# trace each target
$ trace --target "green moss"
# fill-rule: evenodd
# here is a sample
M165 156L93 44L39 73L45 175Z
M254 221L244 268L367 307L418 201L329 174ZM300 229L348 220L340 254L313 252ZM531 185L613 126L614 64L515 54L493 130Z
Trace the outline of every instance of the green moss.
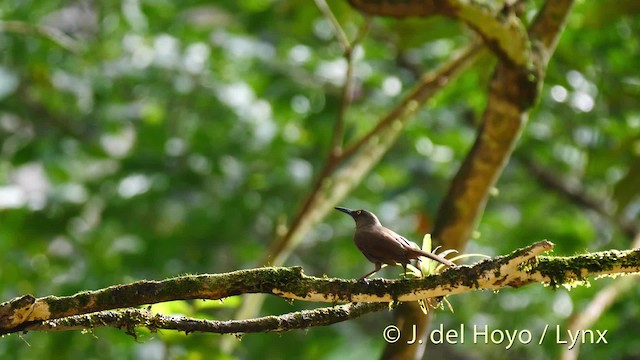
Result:
M83 292L76 295L71 298L61 298L54 296L50 296L43 299L48 304L50 313L55 314L62 314L69 313L72 309L76 309L81 304L87 304L91 296L86 293L87 292Z
M625 252L616 250L608 251L569 257L539 257L537 266L533 267L531 271L537 271L550 279L550 285L554 287L561 285L571 285L577 282L583 282L587 279L582 275L583 270L589 273L598 273L605 272L612 269L617 266L628 267L637 265L640 258L640 251L636 250L629 252Z

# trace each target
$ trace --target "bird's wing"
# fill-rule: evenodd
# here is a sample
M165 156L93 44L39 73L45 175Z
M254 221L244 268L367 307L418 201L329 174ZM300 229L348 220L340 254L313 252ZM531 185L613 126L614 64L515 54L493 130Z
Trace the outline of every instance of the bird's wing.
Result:
M422 250L417 244L409 240L387 228L384 228L388 234L394 238L398 243L402 245L404 251L403 255L407 263L411 259L415 259L420 256L424 256L449 266L456 266L453 262L439 255L434 254L430 252Z
M360 229L354 238L356 245L363 254L372 262L379 262L388 264L401 263L405 263L409 262L406 256L406 252L405 248L407 240L401 236L390 230L382 227L377 227L368 229Z
M386 232L404 247L417 248L419 248L417 244L409 240L402 236L387 228L385 228Z

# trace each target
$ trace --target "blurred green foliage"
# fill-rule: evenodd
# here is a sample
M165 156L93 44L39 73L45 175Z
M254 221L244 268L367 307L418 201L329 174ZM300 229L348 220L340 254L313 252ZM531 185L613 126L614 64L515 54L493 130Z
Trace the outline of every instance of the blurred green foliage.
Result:
M56 28L75 39L82 49L74 53L43 35L6 30L0 33L0 294L3 301L22 294L61 295L142 279L158 279L188 273L216 273L257 266L274 238L279 223L295 215L326 155L340 99L345 63L330 26L312 3L267 0L202 2L138 1L27 1L0 4L0 19ZM512 159L502 176L468 251L496 255L546 238L556 243L556 255L630 247L630 239L612 222L541 186L519 159L528 158L606 202L615 216L637 222L640 206L640 66L640 19L635 2L578 2L549 67L542 95ZM423 108L388 154L343 205L372 209L389 226L418 241L418 220L430 224L455 172L469 148L486 101L487 83L494 60L488 55ZM356 57L357 92L347 116L346 141L352 140L369 129L415 83L420 73L437 67L468 41L470 30L443 18L397 20L376 18ZM1 358L130 359L190 359L227 358L219 351L220 335L140 331L137 341L116 329L96 329L93 334L42 332L0 339ZM438 312L434 324L452 328L488 324L491 329L542 331L545 325L563 326L571 312L584 306L611 279L569 292L536 286L491 293L473 293L450 298L456 313ZM332 326L278 334L244 335L235 355L241 358L292 358L358 359L378 356L383 346L382 329L393 321L387 312ZM352 245L350 220L336 213L314 228L286 265L303 265L307 274L352 277L368 270L371 266ZM593 327L608 330L609 345L582 345L582 359L640 357L637 337L640 289L626 292ZM504 346L467 343L428 351L467 354L481 358L548 358L558 356L561 346L550 341L504 350ZM202 307L202 302L156 305L153 310L211 319L230 319L240 300L231 298L221 305ZM364 19L343 0L329 3L351 38ZM280 314L317 305L269 298L262 314ZM383 270L383 276L395 276L397 269ZM529 2L530 18L539 2Z

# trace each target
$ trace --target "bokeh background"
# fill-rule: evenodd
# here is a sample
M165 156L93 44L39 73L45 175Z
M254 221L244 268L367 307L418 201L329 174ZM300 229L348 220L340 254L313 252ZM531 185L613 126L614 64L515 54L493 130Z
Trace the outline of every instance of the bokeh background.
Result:
M189 273L217 273L259 266L280 228L296 214L327 154L347 66L330 24L313 3L269 0L233 1L3 1L0 8L0 302L27 293L37 296L62 295L143 279L161 279ZM577 2L550 64L542 93L510 163L506 167L467 251L494 256L546 238L555 243L557 256L631 247L640 208L640 6L631 0ZM387 154L342 205L376 211L383 223L417 242L428 229L450 181L472 143L486 99L487 84L495 59L488 53L419 112ZM384 311L333 326L275 334L245 334L231 355L221 352L221 335L139 331L137 340L117 329L104 328L89 332L34 332L0 338L1 359L129 359L290 358L357 359L378 357L384 345L382 330L392 322L391 314ZM375 18L355 57L356 94L346 118L346 141L361 135L394 106L422 74L449 60L473 35L461 24L442 18L400 20ZM491 329L541 331L546 325L562 327L615 279L601 279L571 290L539 286L464 294L449 299L456 313L437 311L433 325L449 328L487 324ZM351 242L352 220L336 211L312 229L285 264L303 266L306 274L353 278L372 268ZM627 286L591 328L607 331L608 344L582 345L580 358L640 358L638 286ZM465 359L556 358L564 347L549 341L505 349L503 345L469 343L429 348L427 352ZM153 311L222 320L231 319L243 300L235 297L224 302L198 301L153 305ZM364 19L344 1L328 3L351 38ZM320 305L269 297L259 314L279 314ZM542 2L529 1L529 20ZM400 269L383 270L382 276L395 277Z

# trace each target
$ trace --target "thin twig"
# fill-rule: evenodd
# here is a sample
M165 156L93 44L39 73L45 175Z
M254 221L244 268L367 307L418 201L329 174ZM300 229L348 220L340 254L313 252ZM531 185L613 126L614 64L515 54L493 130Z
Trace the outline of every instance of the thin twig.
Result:
M566 326L566 331L577 334L586 329L590 329L595 322L614 304L616 299L622 294L632 289L637 285L638 281L637 277L624 277L615 279L614 282L596 293L592 300L577 313L572 314ZM573 360L578 358L581 341L577 341L573 347L562 347L561 360Z
M347 68L339 112L336 117L328 161L328 165L331 166L338 161L341 154L344 138L344 133L346 114L354 98L355 79L354 72L355 67L354 58L354 50L368 31L370 23L368 16L361 26L353 42L349 47L344 49L344 56L347 64ZM316 0L323 2L325 0Z
M344 152L342 158L347 159L360 150L362 146L383 132L383 130L393 125L394 122L406 115L406 113L412 109L416 110L427 100L449 83L450 78L454 76L459 70L475 60L484 48L481 42L475 41L456 54L453 59L442 67L430 73L424 75L418 85L417 84L408 96L394 109L380 120L370 131L348 147Z
M280 254L286 247L297 230L300 223L314 201L319 194L325 181L340 164L344 158L341 157L344 132L344 126L346 114L353 98L354 78L354 67L352 46L358 45L364 38L370 26L370 18L366 17L364 22L358 31L352 43L349 42L336 19L324 0L317 0L318 6L325 16L331 18L336 30L336 34L343 34L337 37L340 42L340 36L344 35L346 39L342 42L347 65L347 70L341 100L341 106L336 118L331 143L326 161L318 174L311 190L286 233L278 239L268 253L267 257L262 263L279 266L284 262L284 258Z
M325 162L315 179L311 190L291 223L291 225L282 235L278 234L262 262L266 265L282 265L289 255L289 251L297 236L303 232L305 220L314 221L308 219L311 217L310 210L320 196L324 184L341 162L340 157L344 135L344 121L353 96L354 79L353 46L359 44L364 38L369 29L370 19L366 17L355 38L352 45L349 41L344 31L324 0L317 0L316 4L325 17L330 21L334 28L337 40L341 44L347 64L347 68L340 109L336 117L331 143ZM265 297L254 297L244 302L237 312L238 317L253 317L261 306ZM226 341L221 345L227 349L234 346L232 342Z
M639 225L614 214L612 210L613 206L610 200L605 198L598 198L590 195L582 185L576 182L572 183L532 160L526 156L518 154L517 158L525 167L529 172L542 186L563 196L576 205L589 210L593 211L617 226L630 240L633 240L640 231Z
M377 123L374 128L347 148L340 157L332 161L327 161L319 173L311 190L286 233L274 242L266 258L263 263L278 266L282 264L285 259L279 254L290 245L291 240L296 234L312 206L316 204L324 187L337 167L358 153L376 137L384 137L397 122L402 127L420 107L428 99L448 84L452 78L468 67L479 55L483 49L482 44L474 42L458 54L454 59L437 70L424 76L422 80L402 101L399 105Z
M333 27L336 38L338 42L342 48L344 53L350 53L352 50L352 46L345 32L337 19L326 2L325 0L314 0L317 6L325 18L327 18Z
M77 41L63 32L55 28L47 26L34 24L18 21L0 21L0 32L11 32L32 35L38 35L46 38L63 48L76 54L79 54L82 50L82 44Z

